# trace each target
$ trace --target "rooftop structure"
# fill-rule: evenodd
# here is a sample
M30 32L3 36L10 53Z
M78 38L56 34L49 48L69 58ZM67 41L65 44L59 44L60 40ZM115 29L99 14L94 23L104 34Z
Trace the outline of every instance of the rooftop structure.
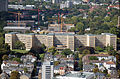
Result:
M34 20L27 20L19 21L15 21L7 20L7 26L18 26L18 22L19 22L19 26L24 27L28 27L29 25L34 26L35 22Z
M17 27L11 26L13 27L10 26L6 26L8 27L4 27L3 30L10 32L8 31L19 32L25 33L26 31L30 31L31 27Z

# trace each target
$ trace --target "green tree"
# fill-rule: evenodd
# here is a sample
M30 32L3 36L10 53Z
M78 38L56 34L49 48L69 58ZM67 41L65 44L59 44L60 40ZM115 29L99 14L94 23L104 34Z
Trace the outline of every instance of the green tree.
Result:
M110 21L110 17L108 16L104 18L105 23L106 22L109 22Z
M16 57L11 60L16 61L20 63L23 62L19 59L21 58L16 58Z
M54 66L58 66L60 63L60 61L55 61L54 64Z
M31 52L35 57L36 55L39 60L40 58L40 54L44 54L45 52L45 48L42 47L44 46L34 46L36 47L32 47L29 52Z
M98 45L95 49L95 50L100 52L104 50L100 47Z
M81 71L83 68L83 64L82 59L80 59L78 64Z
M83 55L90 54L90 51L86 49L84 49L82 53Z
M50 48L48 48L48 52L52 53L54 55L55 52L57 51L55 47L53 46Z
M105 67L105 70L103 72L106 76L108 73L108 71Z
M28 71L29 70L25 67L24 69L23 67L24 72L27 73Z
M116 51L114 50L113 46L107 46L106 49L108 53L108 54L116 56L114 55L116 55Z
M4 60L8 60L8 55L3 55L2 59Z
M76 25L76 30L81 31L79 30L83 31L84 29L84 24L82 22L78 22Z
M110 32L109 30L110 33L118 35L120 32L120 30L118 28L114 27L110 28Z
M118 69L118 74L120 79L120 69Z
M114 50L113 46L107 46L106 48L107 52Z
M94 68L93 71L95 73L99 72L99 69L98 68Z
M65 49L60 53L62 53L66 56L74 53L69 49Z
M14 45L14 48L17 49L23 49L21 50L25 49L25 44L20 41L16 41Z
M90 55L89 60L97 60L99 59L95 56L91 56Z
M42 59L43 61L45 54L44 53L42 54L40 54L41 61Z
M18 71L12 71L10 77L10 79L20 79L20 75Z

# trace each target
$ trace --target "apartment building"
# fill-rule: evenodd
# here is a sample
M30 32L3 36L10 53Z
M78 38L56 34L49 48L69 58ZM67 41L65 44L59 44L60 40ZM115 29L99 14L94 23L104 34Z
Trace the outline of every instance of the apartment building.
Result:
M8 43L9 44L11 49L14 49L14 45L15 41L19 40L20 41L24 43L26 48L26 50L30 50L32 48L30 47L39 46L42 44L46 44L44 45L47 46L49 48L53 46L55 46L58 50L62 51L61 50L68 48L72 50L73 51L75 51L75 49L81 46L87 46L92 47L101 46L99 47L113 46L113 47L116 51L116 46L117 46L116 44L117 36L113 34L107 33L103 33L100 35L87 34L83 35L78 35L73 32L57 32L45 34L32 34L34 33L26 34L21 34L15 32L9 33L5 34L5 43Z

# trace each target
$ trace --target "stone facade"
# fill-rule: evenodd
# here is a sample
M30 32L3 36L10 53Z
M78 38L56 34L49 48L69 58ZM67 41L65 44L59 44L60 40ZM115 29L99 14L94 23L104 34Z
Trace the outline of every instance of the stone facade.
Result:
M100 35L84 34L86 35L79 35L69 32L59 32L55 33L51 33L42 35L40 34L27 34L11 33L5 34L5 43L8 43L9 44L11 49L15 48L14 47L15 40L16 41L18 40L24 43L26 48L26 50L30 50L30 48L36 46L40 46L41 44L45 44L45 46L47 46L49 48L53 46L55 46L59 51L59 49L61 50L66 48L70 48L73 51L75 51L75 49L81 46L97 47L95 46L105 47L109 45L109 46L113 46L113 47L116 51L116 44L117 36L112 34L107 33L103 33Z

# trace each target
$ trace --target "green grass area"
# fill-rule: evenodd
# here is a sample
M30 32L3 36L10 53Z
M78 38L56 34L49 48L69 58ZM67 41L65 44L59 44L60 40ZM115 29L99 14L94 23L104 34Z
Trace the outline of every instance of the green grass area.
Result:
M27 53L29 51L24 50L14 49L12 51L16 53Z

